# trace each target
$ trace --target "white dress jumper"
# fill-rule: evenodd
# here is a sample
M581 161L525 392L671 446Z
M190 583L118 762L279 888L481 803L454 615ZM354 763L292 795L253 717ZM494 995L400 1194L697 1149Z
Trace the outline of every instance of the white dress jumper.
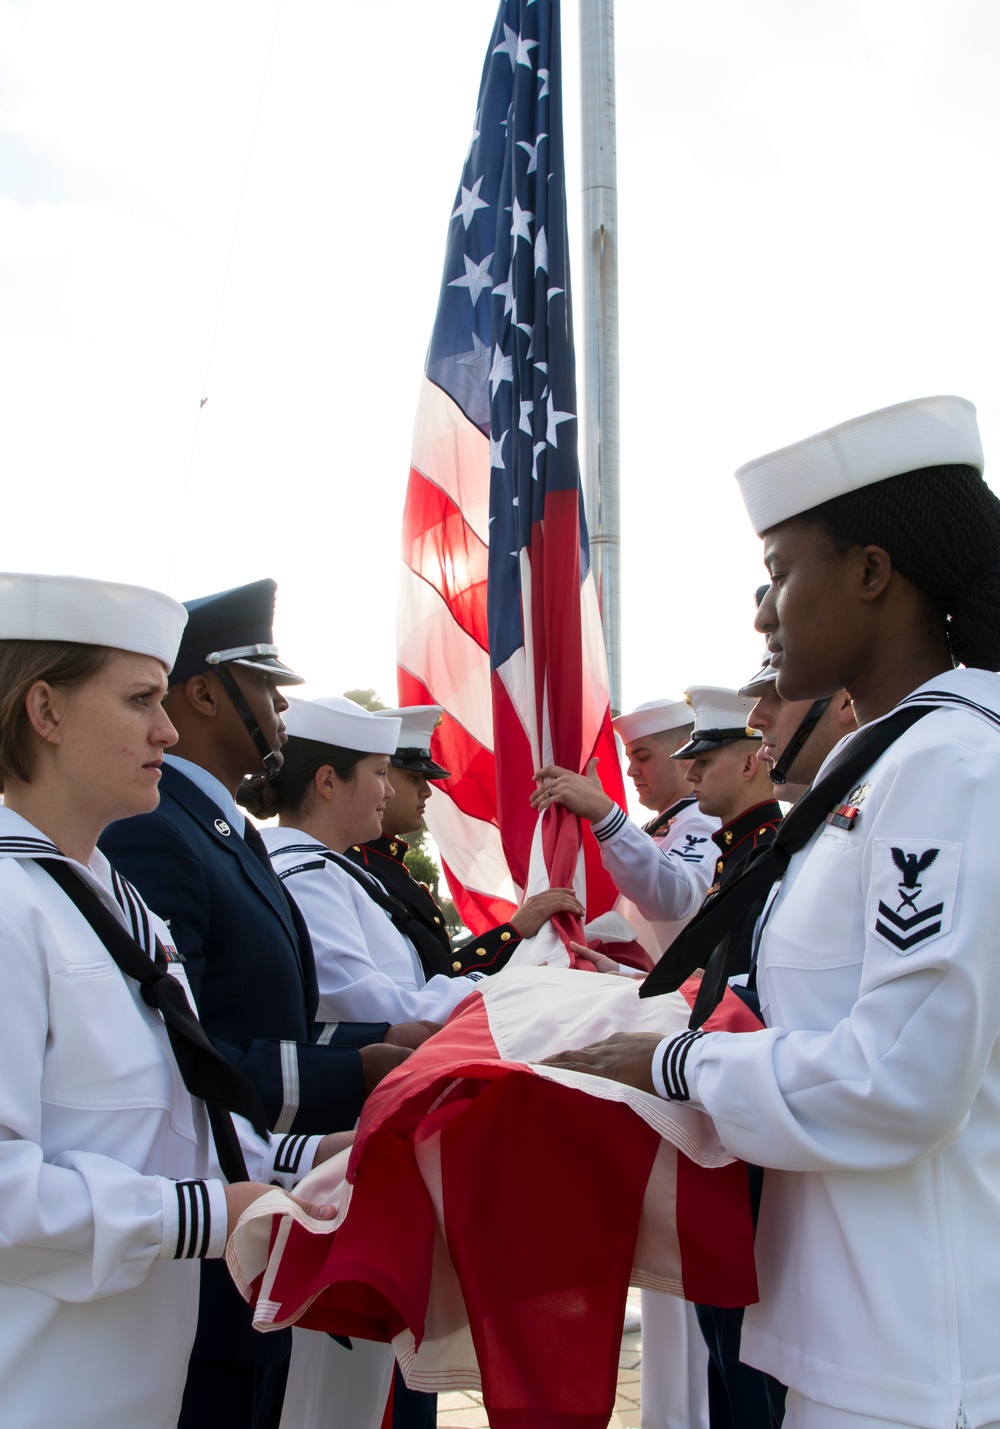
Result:
M203 1105L184 1088L160 1014L143 1003L136 984L124 977L82 915L43 869L30 861L33 852L59 856L42 834L8 808L0 808L0 1322L0 1425L5 1429L47 1429L63 1423L82 1429L168 1429L176 1422L198 1315L198 1256L223 1254L227 1223L225 1197ZM96 851L88 868L71 864L123 923L125 919L112 893L108 861ZM152 918L156 934L169 943L167 928ZM202 1185L178 1188L178 1180Z
M761 1301L745 1313L741 1357L792 1387L794 1401L931 1429L986 1425L1000 1419L1000 993L1000 723L968 707L971 700L1000 717L1000 677L961 668L938 677L914 693L944 691L946 707L924 716L888 749L844 802L856 811L824 824L792 862L759 921L759 989L766 1030L740 1036L711 1032L692 1044L685 1069L692 1102L709 1112L728 1150L767 1168L756 1240Z
M375 879L307 834L287 827L266 827L260 830L276 873L299 908L307 926L315 955L319 992L318 1019L323 1021L398 1022L424 1019L442 1022L475 987L482 973L452 978L437 973L428 980L413 944L395 926L386 911L365 891L365 883L381 890Z

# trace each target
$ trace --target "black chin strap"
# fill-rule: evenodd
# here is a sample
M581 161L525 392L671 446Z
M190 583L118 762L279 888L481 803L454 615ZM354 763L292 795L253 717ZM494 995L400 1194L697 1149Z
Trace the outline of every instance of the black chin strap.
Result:
M814 702L773 767L770 776L772 784L780 786L785 784L790 769L816 725L828 707L832 697L825 697Z
M282 755L271 748L241 689L226 663L219 663L214 669L230 698L261 757L266 778L271 781L278 775L283 763Z

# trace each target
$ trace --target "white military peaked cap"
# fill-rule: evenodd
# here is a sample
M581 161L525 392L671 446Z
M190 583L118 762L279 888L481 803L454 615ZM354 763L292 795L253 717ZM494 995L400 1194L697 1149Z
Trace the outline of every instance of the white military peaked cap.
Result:
M983 473L984 459L973 403L956 396L936 396L905 402L860 416L745 464L735 472L749 517L757 534L830 499L907 472L933 466L968 465Z
M434 730L443 712L443 707L436 705L415 705L376 712L381 717L397 718L402 722L399 739L391 760L394 766L423 774L428 778L441 779L451 777L449 772L431 756L431 742Z
M160 591L81 577L3 572L0 576L0 639L65 642L124 650L157 658L170 668L174 661L188 616L185 606Z
M343 697L326 697L313 700L291 698L283 719L288 735L359 752L391 755L396 746L400 722L396 720L382 720L353 701Z
M630 713L617 716L611 723L624 745L643 737L691 725L694 718L692 707L685 699L664 700L660 699L642 704Z
M747 728L747 720L755 702L755 698L742 695L734 689L711 686L691 686L687 692L694 711L694 731L691 739L670 757L686 759L741 739L761 739L761 732Z

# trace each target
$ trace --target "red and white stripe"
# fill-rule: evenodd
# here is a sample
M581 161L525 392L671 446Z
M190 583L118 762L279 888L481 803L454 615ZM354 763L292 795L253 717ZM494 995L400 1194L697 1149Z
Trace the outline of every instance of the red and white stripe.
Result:
M401 704L437 703L446 711L432 741L433 755L453 776L437 785L426 815L459 915L475 933L506 919L525 895L551 885L577 887L591 919L613 906L616 893L604 871L594 841L564 809L553 809L541 817L528 805L535 769L553 760L580 770L597 753L601 779L610 796L624 803L620 765L611 728L603 637L592 575L579 582L577 493L555 493L548 498L547 520L559 524L547 552L542 528L520 557L525 644L491 678L486 609L489 526L489 443L446 393L424 377L418 407L402 535L403 563L397 617L398 696ZM547 949L535 948L533 956L566 960L558 938ZM549 684L558 655L558 688Z
M555 968L523 968L486 981L446 1025L368 1098L351 1157L318 1168L298 1186L297 1196L339 1206L335 1222L316 1222L278 1191L256 1203L243 1217L227 1255L241 1293L256 1303L255 1324L266 1331L290 1323L393 1343L408 1383L423 1390L481 1386L492 1422L519 1429L556 1421L565 1429L603 1429L613 1407L622 1315L629 1282L717 1305L748 1304L757 1297L746 1169L725 1152L707 1116L613 1082L538 1066L537 1058L626 1029L665 1035L685 1028L697 983L669 996L640 1000L633 981ZM760 1026L742 1003L729 992L707 1027L739 1032Z

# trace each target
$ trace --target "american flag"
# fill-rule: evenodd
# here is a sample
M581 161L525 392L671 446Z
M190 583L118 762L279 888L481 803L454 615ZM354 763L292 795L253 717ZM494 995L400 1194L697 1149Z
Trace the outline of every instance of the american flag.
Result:
M427 1391L481 1387L491 1424L604 1429L613 1409L626 1287L631 1282L720 1307L742 1305L757 1299L747 1167L731 1159L706 1114L600 1078L539 1065L553 1049L587 1044L624 1029L664 1036L685 1028L700 984L693 979L675 994L641 1000L632 979L585 976L569 969L525 967L483 981L441 1030L377 1087L366 1102L351 1153L315 1168L296 1190L302 1199L338 1207L335 1221L315 1221L281 1191L261 1198L244 1215L227 1249L227 1263L261 1331L296 1323L317 1330L392 1342L409 1385ZM729 989L706 1027L740 1036L761 1024ZM484 1207L502 1207L484 1235Z
M446 712L434 738L434 757L453 772L428 805L428 818L460 916L475 933L506 919L522 895L548 885L585 887L588 919L612 908L616 894L590 835L573 815L557 807L540 816L529 806L533 771L550 762L581 771L595 753L608 795L624 804L624 791L610 720L607 672L579 479L575 369L569 279L561 100L559 0L506 0L500 5L483 72L472 138L450 221L443 280L418 408L403 528L403 563L397 623L400 704L438 703Z

